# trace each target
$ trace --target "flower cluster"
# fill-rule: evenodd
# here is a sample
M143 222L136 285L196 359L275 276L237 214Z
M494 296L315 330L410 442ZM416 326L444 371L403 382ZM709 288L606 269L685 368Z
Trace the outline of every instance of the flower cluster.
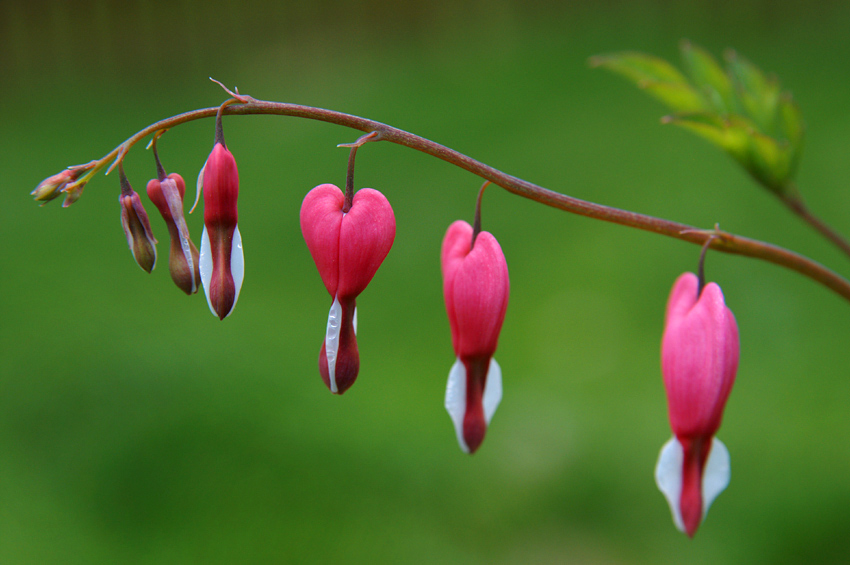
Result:
M700 276L685 272L675 283L668 301L661 350L661 366L673 437L662 448L655 471L656 482L669 504L676 527L693 537L714 499L729 483L729 452L716 436L736 374L739 357L738 327L717 283L704 284L703 260L712 238L708 239L700 261ZM395 214L384 194L372 188L353 189L354 156L358 146L381 137L375 131L352 143L345 191L332 184L322 184L307 192L298 216L303 237L331 301L318 361L320 377L332 393L342 395L353 385L361 368L357 340L357 299L364 291L391 250L396 234ZM507 263L501 247L493 234L480 230L480 204L486 182L479 195L474 227L460 219L448 227L440 253L444 297L455 360L449 372L444 401L462 451L471 454L479 449L502 396L502 370L494 358L509 299L510 285ZM222 321L233 312L244 279L244 260L237 208L239 181L236 160L225 144L219 109L214 146L198 176L197 189L204 199L204 225L199 251L191 239L183 211L186 186L181 175L165 173L156 150L157 133L152 143L158 176L148 182L146 192L167 225L170 238L169 269L173 282L189 296L203 288L211 312ZM130 251L140 267L150 273L156 265L156 240L139 195L133 190L121 164L122 154L118 160L121 190L119 198L121 222ZM33 192L37 200L48 201L65 192L67 204L77 199L97 163L70 168L41 182Z

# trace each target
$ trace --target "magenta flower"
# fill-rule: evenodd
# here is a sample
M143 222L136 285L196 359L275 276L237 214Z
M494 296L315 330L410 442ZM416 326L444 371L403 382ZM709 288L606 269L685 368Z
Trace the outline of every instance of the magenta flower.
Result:
M237 224L237 200L239 187L238 172L234 157L222 141L218 139L199 176L199 188L203 188L204 202L204 223L199 260L199 271L211 312L222 320L231 313L237 301L244 276L244 259L241 236Z
M493 356L497 347L499 333L505 317L509 294L509 278L505 257L496 239L489 232L480 232L473 243L473 228L465 221L456 221L448 229L442 244L441 257L444 297L452 335L452 343L457 359L450 371L444 403L454 424L459 444L463 452L474 453L483 441L487 427L501 399L502 394L501 371Z
M300 213L300 223L303 236L325 286L333 300L329 313L325 337L319 356L319 369L323 380L333 394L342 394L355 382L359 369L359 355L356 341L357 315L355 299L367 286L391 248L395 237L395 218L389 202L379 191L367 188L361 189L354 194L350 210L343 213L344 195L339 188L331 184L322 184L313 189L305 196Z
M712 501L728 484L730 476L728 450L714 435L720 426L724 407L735 379L739 357L739 340L737 324L732 313L725 305L721 289L714 283L709 283L700 290L697 276L686 272L676 280L667 305L665 328L662 344L662 371L668 402L669 417L674 437L662 448L656 468L656 482L668 501L676 527L692 537L705 516Z
M172 279L179 288L189 295L194 294L200 286L199 261L199 253L195 245L190 238L183 211L183 201L185 193L185 182L179 174L173 173L165 176L163 171L163 179L151 179L147 185L147 195L156 206L166 223L171 240L169 260L169 268Z

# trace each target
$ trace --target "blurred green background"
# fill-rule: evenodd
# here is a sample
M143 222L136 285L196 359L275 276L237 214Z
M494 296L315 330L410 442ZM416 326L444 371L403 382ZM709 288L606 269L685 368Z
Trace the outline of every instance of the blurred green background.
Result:
M162 260L151 276L134 265L119 224L118 178L97 176L74 207L34 205L27 193L48 174L99 157L150 122L225 99L209 75L258 98L327 107L390 123L452 147L512 174L579 198L775 242L850 274L847 259L790 214L723 154L684 131L659 124L663 107L616 76L586 67L590 55L632 48L678 61L677 43L684 37L717 53L730 46L779 77L801 105L810 130L798 182L812 209L844 233L850 232L850 44L846 40L850 11L847 2L699 1L695 2L423 2L79 1L4 0L0 6L0 168L4 173L0 232L0 563L775 563L850 562L849 304L806 278L761 262L714 253L707 258L708 277L720 283L741 327L741 366L719 435L732 453L732 479L693 541L677 531L652 476L659 448L670 436L658 361L664 303L675 277L696 267L698 248L678 241L558 212L491 187L484 202L484 227L498 236L510 266L512 294L497 356L504 374L505 396L478 454L462 455L441 401L453 353L441 293L439 247L445 228L456 218L471 220L479 179L437 160L395 145L373 144L359 151L356 184L381 189L393 204L399 228L394 248L359 302L361 365L359 381L344 397L331 397L318 376L316 361L330 302L301 238L297 213L305 192L322 182L344 183L347 150L335 148L359 134L330 124L274 116L226 117L225 132L241 172L240 219L248 270L238 307L224 323L211 316L202 294L187 298L173 286L167 272L167 230L148 204ZM213 123L209 119L175 128L159 142L164 167L193 181L212 145ZM127 173L138 192L155 173L151 157L139 144L126 158ZM197 241L203 219L197 213L187 220Z

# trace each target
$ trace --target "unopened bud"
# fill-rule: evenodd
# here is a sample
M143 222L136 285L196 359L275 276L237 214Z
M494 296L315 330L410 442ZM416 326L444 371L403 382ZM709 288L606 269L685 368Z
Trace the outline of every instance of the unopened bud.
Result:
M121 206L121 221L129 247L137 264L144 270L150 273L155 266L156 258L156 250L155 246L157 242L152 233L147 213L144 209L138 194L131 187L121 167L120 176L122 190L118 200Z
M148 182L147 189L147 194L159 211L167 225L171 241L169 259L169 268L172 279L179 288L189 295L194 294L200 286L199 261L199 252L190 238L188 229L183 212L183 200L185 193L185 182L179 174L173 173L161 180L155 179Z

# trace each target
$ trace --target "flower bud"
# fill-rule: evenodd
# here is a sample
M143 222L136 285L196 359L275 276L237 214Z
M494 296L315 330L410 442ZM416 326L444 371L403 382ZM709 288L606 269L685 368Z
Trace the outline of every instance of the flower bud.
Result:
M449 228L443 241L441 255L444 297L451 330L453 348L457 359L450 372L446 390L445 405L454 424L459 444L463 452L474 453L483 441L487 427L501 399L502 392L501 369L493 358L506 311L509 294L509 277L505 257L496 239L488 232L480 232L473 243L473 228L465 221L456 221Z
M70 169L66 169L41 181L31 193L36 201L41 201L45 203L58 197L66 185L74 180L74 172Z
M179 174L173 173L161 180L153 179L147 183L147 194L159 211L167 225L170 237L169 269L172 279L179 288L189 295L194 294L200 286L199 259L199 252L190 238L183 212L183 201L185 193L185 182Z
M31 193L36 201L41 201L43 206L47 202L56 198L64 192L66 196L62 207L68 207L79 199L85 186L86 182L77 182L82 176L90 171L97 165L97 161L93 161L86 164L69 167L62 171L43 180L37 186Z
M156 258L156 250L155 246L157 242L152 233L147 213L144 209L138 194L132 189L121 168L120 175L122 190L118 200L121 207L121 221L129 247L137 264L144 270L150 273L155 266Z
M724 445L714 436L720 425L724 408L735 379L739 357L739 341L737 324L732 313L725 305L723 294L718 285L710 283L700 290L698 278L693 273L684 273L675 283L668 302L662 348L662 371L668 402L669 419L674 436L662 449L656 469L656 482L668 500L676 526L692 538L714 499L729 483L729 455Z
M202 171L202 186L204 198L204 224L199 261L199 269L206 297L212 313L222 320L232 312L238 298L244 276L244 260L241 237L237 224L237 201L239 186L237 166L234 157L222 142L217 142L207 160Z
M323 380L332 393L342 394L355 382L359 369L359 354L356 341L357 312L355 299L367 286L392 246L395 234L395 221L392 209L386 198L377 190L365 188L354 193L351 208L347 213L343 213L344 195L339 188L331 184L322 184L312 189L305 197L299 214L302 233L325 286L333 300L329 313L326 334L319 356L319 369Z

